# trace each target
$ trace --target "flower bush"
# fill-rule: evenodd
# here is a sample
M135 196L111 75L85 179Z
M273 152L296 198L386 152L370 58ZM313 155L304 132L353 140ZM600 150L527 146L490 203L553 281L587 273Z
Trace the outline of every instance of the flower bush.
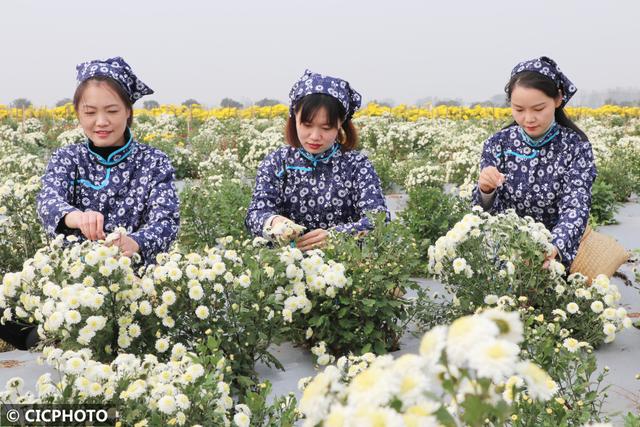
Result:
M314 254L308 259L301 259L296 249L283 249L283 257L289 265L285 273L294 280L286 290L285 309L292 311L290 336L297 342L306 342L317 347L315 353L321 362L327 363L330 359L329 355L360 354L372 351L381 354L398 348L400 338L413 315L413 303L404 296L409 290L419 288L410 278L419 262L416 244L405 227L396 222L385 222L384 213L371 217L376 226L373 230L356 237L335 232L324 251L310 251Z
M107 363L121 353L135 350L135 354L156 354L161 361L170 358L170 349L180 344L187 350L193 350L198 342L209 335L214 338L234 369L234 385L243 380L246 387L254 378L254 363L259 360L280 365L266 350L272 340L279 335L283 321L279 314L281 305L274 294L275 284L268 285L269 278L264 265L251 250L243 250L248 266L236 250L219 247L210 249L203 255L192 253L185 255L178 252L159 255L156 264L135 273L131 259L120 255L117 247L86 241L81 244L64 245L75 238L58 236L49 246L38 251L34 257L26 262L21 272L5 274L1 286L0 308L4 309L3 319L38 324L39 334L45 343L54 342L63 350L80 350L90 347L94 359ZM229 237L223 243L233 242Z
M443 235L457 223L469 209L467 204L463 200L456 196L444 193L441 188L428 186L418 186L409 191L409 198L406 208L400 213L400 217L412 233L414 237L419 243L421 253L424 260L428 260L428 249L439 237Z
M227 180L217 175L210 175L198 182L189 182L186 187L180 194L180 208L181 224L179 238L180 245L191 250L198 250L215 245L216 239L223 236L230 236L238 240L244 240L250 236L244 224L244 220L251 198L252 191L250 187L237 180Z
M337 366L330 366L306 384L298 409L304 414L304 426L412 425L436 426L477 425L504 425L510 417L513 400L525 395L534 400L547 401L557 394L558 386L540 366L520 356L523 326L517 314L488 311L481 314L459 318L449 326L439 326L431 330L422 338L419 354L409 354L399 357L366 355L359 359L345 358L339 360Z
M140 305L151 307L150 297L155 291L152 283L143 282L135 275L130 258L118 255L118 247L107 247L104 243L94 243L87 241L81 244L68 245L76 240L75 236L66 237L59 236L46 247L39 250L34 257L26 261L21 272L4 274L1 287L0 308L4 309L3 319L39 324L38 331L44 342L56 342L62 350L80 350L88 347L92 349L92 357L101 362L113 360L121 350L136 348L141 353L153 353L155 340L147 330L149 324L146 316L137 309Z
M99 404L117 409L119 422L124 425L155 426L196 424L207 425L230 425L233 401L229 394L229 386L224 381L224 359L220 358L216 369L206 371L195 355L186 353L182 347L173 347L171 360L163 364L153 353L140 356L124 353L119 355L110 363L103 363L92 358L91 350L67 351L51 347L46 347L41 358L42 363L54 368L61 375L57 380L49 373L40 376L37 381L35 393L23 391L24 381L20 378L13 378L8 381L5 390L0 393L0 403L42 404Z
M601 384L608 372L607 368L598 372L596 359L591 345L572 336L572 326L563 310L556 310L552 317L547 317L539 311L530 306L524 298L515 299L509 296L498 297L494 295L487 296L488 307L478 309L488 313L495 320L499 322L502 317L518 315L522 320L524 328L521 332L523 337L522 352L547 372L558 386L558 392L554 399L546 402L536 402L523 395L519 398L505 395L505 399L514 404L511 424L515 426L534 426L580 425L590 421L603 421L602 408L605 398L604 392L608 389Z
M257 361L283 368L268 349L269 345L280 338L284 320L282 316L282 303L276 292L278 282L274 280L277 255L271 250L253 246L252 241L238 242L228 237L219 239L218 246L209 249L203 254L191 253L186 255L176 252L159 256L158 263L147 269L143 282L147 283L157 301L150 316L156 320L156 329L151 332L157 337L156 350L165 353L170 343L181 343L188 347L204 337L210 336L228 360L234 376L231 380L233 387L242 389L252 386L256 379L254 366Z
M11 271L19 270L23 262L32 256L45 242L46 237L36 213L36 197L41 185L38 177L33 176L24 181L8 179L0 183L0 274Z
M585 340L594 346L613 341L618 330L632 325L624 309L618 306L621 296L615 285L611 284L606 276L599 276L590 288L584 276L575 273L564 280L564 267L558 261L552 261L548 269L542 269L544 257L551 249L550 234L541 223L536 223L530 218L521 218L512 211L493 216L475 209L473 213L467 215L429 249L430 269L456 297L462 313L470 313L484 304L488 295L506 295L525 299L530 306L540 310L546 316L553 316L554 310L562 310L568 317L570 326L576 339Z

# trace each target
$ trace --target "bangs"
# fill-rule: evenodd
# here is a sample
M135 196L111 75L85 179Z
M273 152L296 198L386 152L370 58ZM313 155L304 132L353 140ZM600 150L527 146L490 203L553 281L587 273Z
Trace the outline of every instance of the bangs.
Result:
M300 113L301 122L306 123L311 123L318 111L324 108L327 114L329 122L328 124L335 128L340 127L340 121L343 120L346 112L338 100L329 95L323 94L310 94L301 99L295 107L295 111Z

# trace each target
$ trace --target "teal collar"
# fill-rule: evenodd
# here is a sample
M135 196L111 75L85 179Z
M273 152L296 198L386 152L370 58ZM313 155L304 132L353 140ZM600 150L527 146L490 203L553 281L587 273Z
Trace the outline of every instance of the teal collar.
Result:
M85 144L90 154L97 158L98 163L106 167L106 173L104 179L99 184L95 184L85 179L80 179L78 176L78 167L76 166L75 178L71 181L74 187L74 200L75 198L76 188L78 184L85 186L94 190L100 190L104 188L109 184L111 169L126 159L132 152L134 144L133 141L133 136L130 130L126 128L125 137L128 133L129 138L126 144L110 154L106 159L90 149L90 145L88 139ZM119 156L118 159L114 157Z
M133 146L133 136L131 132L127 126L125 133L125 138L128 134L128 139L126 143L121 147L114 151L105 159L104 157L92 150L91 151L89 140L85 142L86 147L90 154L94 156L101 165L109 167L112 167L116 165L121 162L131 154Z
M336 142L334 142L333 146L328 150L324 152L317 155L314 155L308 152L301 147L297 149L301 155L301 156L312 162L313 167L317 167L316 166L318 162L322 162L326 163L330 159L338 152L339 148L339 144Z
M531 137L526 133L522 127L518 126L519 132L525 143L530 147L535 149L539 149L544 146L548 144L551 140L559 134L559 129L558 124L554 121L550 126L548 130L540 137L535 139Z

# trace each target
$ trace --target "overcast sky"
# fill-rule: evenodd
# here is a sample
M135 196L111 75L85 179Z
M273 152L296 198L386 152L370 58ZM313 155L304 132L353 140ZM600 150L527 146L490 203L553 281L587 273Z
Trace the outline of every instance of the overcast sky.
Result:
M91 59L124 56L139 77L157 92L148 98L164 103L179 103L190 97L211 106L228 96L246 102L268 97L285 101L292 84L306 68L347 79L368 100L392 99L397 103L412 103L424 97L459 98L468 102L485 100L501 92L515 62L546 54L557 61L582 94L611 88L640 86L640 0L536 0L528 1L486 0L482 1L338 0L313 1L241 0L212 1L117 0L103 1L81 0L13 0L0 3L1 58L0 63L0 103L7 104L17 97L26 97L36 105L50 105L74 93L76 63Z

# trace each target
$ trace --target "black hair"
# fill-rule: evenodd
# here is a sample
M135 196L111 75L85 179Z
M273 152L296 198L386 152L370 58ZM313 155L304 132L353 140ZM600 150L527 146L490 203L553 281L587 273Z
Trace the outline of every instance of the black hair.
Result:
M341 103L334 97L326 94L318 93L314 93L304 97L295 105L294 110L296 114L300 112L300 118L302 123L311 123L319 110L325 109L328 117L329 124L335 128L339 127L340 121L344 119L346 111ZM357 146L358 140L357 132L350 118L343 121L341 127L344 133L339 133L338 138L343 151L348 151L353 149ZM296 123L295 117L290 117L285 128L285 137L287 142L294 147L300 147L300 142L297 136Z
M519 86L527 88L531 88L539 90L548 96L555 99L559 94L557 85L552 79L534 71L523 71L513 76L509 81L505 87L505 91L507 95L507 102L511 103L511 95L515 87ZM565 127L572 129L586 141L588 138L584 132L568 117L564 111L564 105L555 109L555 119L557 123ZM515 125L514 121L505 127L506 128Z

